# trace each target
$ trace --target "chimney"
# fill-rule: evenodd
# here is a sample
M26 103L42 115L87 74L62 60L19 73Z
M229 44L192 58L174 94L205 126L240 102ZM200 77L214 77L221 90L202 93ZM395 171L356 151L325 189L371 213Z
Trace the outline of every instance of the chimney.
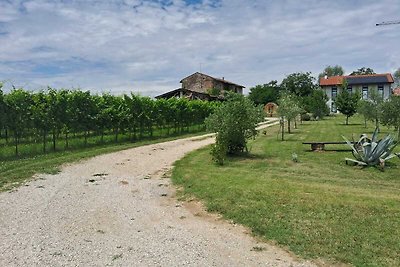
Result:
M328 76L326 75L325 74L324 79L328 79Z
M222 80L224 80L224 77L222 77Z

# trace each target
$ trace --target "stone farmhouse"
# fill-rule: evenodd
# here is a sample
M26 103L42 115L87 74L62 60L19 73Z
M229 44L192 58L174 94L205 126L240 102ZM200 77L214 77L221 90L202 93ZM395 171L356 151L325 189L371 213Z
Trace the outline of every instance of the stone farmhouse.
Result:
M223 100L224 93L229 91L241 94L243 93L244 86L228 81L223 78L217 78L198 72L196 72L182 79L180 82L182 84L181 88L176 89L165 93L155 97L158 99L161 98L172 98L172 97L193 99L210 100Z
M363 100L364 99L368 99L370 95L373 90L377 91L384 99L388 99L393 92L392 89L392 85L394 82L392 75L389 72L384 74L359 75L349 76L340 76L324 77L320 78L319 83L320 87L326 94L328 98L327 104L330 109L331 113L338 113L337 109L334 103L334 100L339 93L341 92L342 88L343 80L347 80L347 90L351 93L355 92L359 92Z

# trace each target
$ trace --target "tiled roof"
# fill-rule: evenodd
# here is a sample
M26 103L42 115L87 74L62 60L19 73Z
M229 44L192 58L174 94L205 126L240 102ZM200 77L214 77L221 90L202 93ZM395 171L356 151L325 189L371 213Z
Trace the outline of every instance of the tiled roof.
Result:
M212 79L228 84L234 85L240 87L245 88L245 86L241 85L228 81L224 79L216 78L206 74L198 72L194 73L184 78L180 81L182 83L183 80L193 75L196 75L197 74L209 77Z
M319 86L328 86L337 85L341 85L343 81L343 76L331 76L333 77L329 77L325 78L325 77L320 78L319 84L321 85Z
M320 86L324 86L341 85L343 81L344 77L349 85L366 84L373 84L390 83L394 83L393 78L391 74L390 73L386 73L384 74L377 74L363 75L341 76L334 76L326 78L322 77L319 82Z

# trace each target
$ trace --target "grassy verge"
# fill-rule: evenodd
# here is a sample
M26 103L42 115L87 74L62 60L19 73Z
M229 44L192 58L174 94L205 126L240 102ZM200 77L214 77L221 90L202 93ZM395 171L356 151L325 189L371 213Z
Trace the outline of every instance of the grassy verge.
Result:
M224 217L250 227L254 234L276 242L304 258L321 259L329 263L345 263L357 266L400 266L400 162L396 157L388 163L384 173L375 168L362 168L345 165L344 158L352 156L345 145L326 146L333 151L317 152L310 152L310 147L300 143L304 141L342 141L341 135L358 137L362 133L372 133L373 128L364 128L361 119L352 119L353 125L343 125L344 117L339 116L316 122L304 122L292 135L286 135L287 141L278 141L278 127L268 128L266 133L250 143L251 155L247 157L230 158L222 168L212 163L208 147L190 154L178 162L173 172L173 182L183 186L183 196L194 196L204 201L209 211L221 213ZM298 153L299 163L292 162L292 152ZM382 136L389 131L383 127Z
M116 144L111 144L83 149L84 148L71 151L53 153L41 155L14 160L0 161L0 191L5 191L13 188L30 179L35 173L47 173L54 174L58 172L60 165L77 161L102 154L109 153L139 146L162 142L168 141L181 138L203 134L206 132L196 132L198 133L193 133L168 137L143 140L133 143L129 142Z

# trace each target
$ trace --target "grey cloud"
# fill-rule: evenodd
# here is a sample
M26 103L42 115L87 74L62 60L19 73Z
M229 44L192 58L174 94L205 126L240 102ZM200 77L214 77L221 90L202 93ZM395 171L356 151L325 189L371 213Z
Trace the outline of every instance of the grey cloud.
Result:
M31 86L85 87L95 90L113 90L120 92L132 90L152 95L178 87L181 78L201 68L204 72L250 86L276 79L280 80L289 73L300 71L311 71L316 74L329 64L340 64L349 72L361 66L371 67L380 72L390 71L400 65L399 52L395 49L400 40L398 26L375 28L377 22L398 16L400 8L396 0L374 1L320 1L314 0L300 1L241 1L237 0L207 1L193 5L187 5L182 1L168 1L168 5L161 5L159 1L53 1L37 0L33 1L14 2L10 4L0 3L0 19L8 33L0 36L0 79L12 79ZM76 69L72 68L67 72L50 75L33 72L34 66L61 64L75 58L83 58L86 64L77 63Z

